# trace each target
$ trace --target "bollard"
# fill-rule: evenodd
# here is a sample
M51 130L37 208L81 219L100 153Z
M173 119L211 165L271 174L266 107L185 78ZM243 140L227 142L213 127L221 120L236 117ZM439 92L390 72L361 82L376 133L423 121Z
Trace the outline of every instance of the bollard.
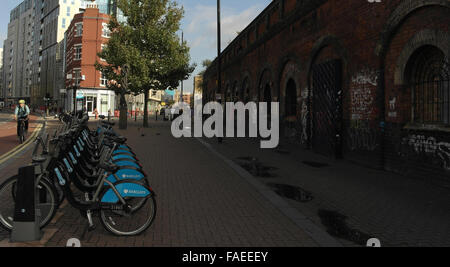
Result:
M36 169L39 167L35 165L30 165L19 169L19 177L18 177L14 216L13 227L10 240L13 242L22 242L39 241L42 237L42 233L40 229L40 211L36 209L37 197L40 194L36 194L37 188L35 184L36 180L35 179Z

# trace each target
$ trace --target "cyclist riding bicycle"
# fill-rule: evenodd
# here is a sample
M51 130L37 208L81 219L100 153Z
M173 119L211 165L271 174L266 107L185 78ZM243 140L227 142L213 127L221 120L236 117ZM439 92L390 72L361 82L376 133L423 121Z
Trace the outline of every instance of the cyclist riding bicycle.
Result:
M30 110L28 106L26 104L25 100L20 100L19 102L19 106L16 107L15 112L15 119L17 122L17 135L20 136L20 121L23 120L25 121L25 132L28 132L28 115L30 114Z

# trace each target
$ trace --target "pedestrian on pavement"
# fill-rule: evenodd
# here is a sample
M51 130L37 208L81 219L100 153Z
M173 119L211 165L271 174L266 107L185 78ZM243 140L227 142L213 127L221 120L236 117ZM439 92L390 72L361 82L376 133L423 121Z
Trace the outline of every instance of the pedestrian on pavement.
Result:
M21 119L25 120L25 130L26 134L28 131L28 127L29 123L28 116L30 114L30 110L28 106L26 104L25 100L20 100L19 103L19 107L18 105L15 109L14 118L17 122L17 133L18 137L20 135L19 130L20 126L19 124Z
M94 113L96 121L98 119L98 115L99 115L97 108L95 110L94 108Z

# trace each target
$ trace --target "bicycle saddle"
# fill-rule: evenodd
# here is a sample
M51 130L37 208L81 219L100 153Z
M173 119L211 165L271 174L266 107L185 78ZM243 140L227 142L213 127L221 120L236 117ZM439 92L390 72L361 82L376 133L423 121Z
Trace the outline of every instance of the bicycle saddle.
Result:
M100 168L106 171L107 172L113 173L117 172L120 168L118 165L105 163L101 163L97 166Z
M119 137L113 137L112 140L114 142L123 145L121 144L125 144L127 142L127 138L122 136L117 136Z
M110 126L115 126L115 123L114 122L102 121L103 124Z
M46 161L46 157L35 155L37 156L33 156L32 159L32 163L42 163Z

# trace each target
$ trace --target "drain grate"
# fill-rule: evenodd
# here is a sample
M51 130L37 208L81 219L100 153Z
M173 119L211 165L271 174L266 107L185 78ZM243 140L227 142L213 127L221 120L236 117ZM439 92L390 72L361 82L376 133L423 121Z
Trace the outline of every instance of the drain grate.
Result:
M317 162L311 161L303 161L303 164L316 168L322 168L330 166L329 164Z
M267 185L270 187L280 196L290 199L303 203L309 202L313 200L313 194L299 187L290 185L282 184L268 183Z
M318 215L321 219L323 226L327 227L327 231L330 235L350 241L362 246L365 246L370 238L372 238L371 236L365 233L355 229L349 227L346 222L347 217L346 216L334 211L324 210L319 210Z

